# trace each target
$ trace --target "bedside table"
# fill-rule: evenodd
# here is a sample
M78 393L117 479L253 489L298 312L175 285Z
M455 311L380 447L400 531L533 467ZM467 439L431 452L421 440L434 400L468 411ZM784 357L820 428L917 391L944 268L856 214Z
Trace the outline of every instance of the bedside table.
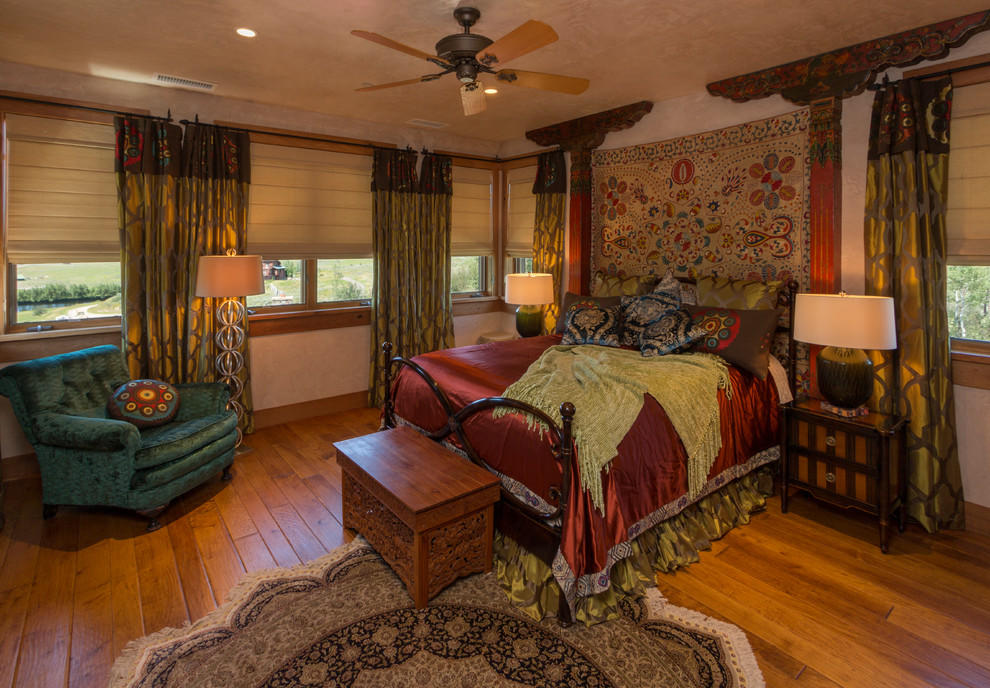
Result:
M905 419L872 412L867 415L854 418L844 418L823 410L819 400L799 399L782 405L781 442L782 474L781 511L787 512L788 491L791 486L807 491L816 497L844 507L855 507L878 517L881 551L888 552L888 527L890 515L895 508L899 511L898 531L904 532L906 492Z

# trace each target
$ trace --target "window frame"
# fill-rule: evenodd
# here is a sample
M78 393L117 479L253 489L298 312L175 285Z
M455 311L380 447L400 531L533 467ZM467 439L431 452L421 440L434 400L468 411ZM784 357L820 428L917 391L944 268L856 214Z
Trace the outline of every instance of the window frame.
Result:
M490 254L477 256L482 260L479 269L479 284L485 287L477 292L450 292L452 303L495 296L499 291L495 285L495 279L500 273L502 268L497 259L499 247L504 240L504 228L503 165L496 160L489 161L464 158L457 158L455 166L489 170L492 175L492 193L491 216L492 244Z
M0 139L0 218L0 282L3 286L3 298L5 306L0 324L0 335L31 335L56 333L81 334L87 331L122 327L122 316L109 316L76 320L65 320L36 323L17 323L16 272L8 261L7 252L7 194L9 153L6 134L6 115L11 114L68 120L113 126L116 113L112 107L103 104L77 102L67 103L44 97L24 97L0 93L0 124L3 134ZM137 110L132 114L147 115L149 111Z
M492 274L491 265L493 261L493 257L489 255L480 255L475 257L479 262L479 286L483 287L478 290L462 292L458 292L450 291L452 301L491 296L492 284L491 278ZM465 257L463 256L453 256L450 258L459 257Z

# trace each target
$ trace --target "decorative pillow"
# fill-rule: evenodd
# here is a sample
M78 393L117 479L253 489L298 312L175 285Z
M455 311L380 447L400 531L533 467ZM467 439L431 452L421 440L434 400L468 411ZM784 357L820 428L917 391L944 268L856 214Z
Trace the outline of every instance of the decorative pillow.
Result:
M769 310L777 308L777 297L783 283L779 281L762 282L751 280L738 280L720 277L707 276L697 279L698 304L723 308L755 310Z
M640 349L644 357L658 356L674 352L685 347L705 335L706 331L700 324L694 322L691 314L683 307L667 314L648 326L643 332L640 343Z
M619 307L604 308L594 307L573 308L567 312L562 344L592 344L611 347L619 347L620 315Z
M654 288L654 292L659 291L675 291L679 293L681 305L692 305L698 303L697 294L697 285L694 283L689 283L683 282L676 277L672 269L668 269L662 280L659 281Z
M165 382L153 380L133 380L120 386L114 393L107 405L108 414L112 418L129 422L140 428L148 428L162 425L171 421L179 410L179 394L173 386Z
M639 296L621 296L622 316L622 345L638 347L642 335L647 326L661 318L668 313L680 307L679 292L672 292L661 291Z
M593 307L608 308L620 306L620 296L608 297L594 297L581 295L570 292L567 292L562 303L562 315L557 321L556 334L562 334L565 330L566 313L575 308L586 308Z
M676 294L680 294L681 283L674 275L672 270L668 270L664 276L653 288L653 293L666 292Z
M652 290L656 281L656 276L651 274L645 275L617 276L608 275L602 272L597 272L592 282L591 294L595 297L602 297L647 294Z
M695 323L702 327L706 333L690 347L696 351L717 354L727 361L752 373L762 379L766 377L769 365L768 359L769 351L779 318L779 310L756 310L726 309L708 306L687 306L687 311L692 314Z

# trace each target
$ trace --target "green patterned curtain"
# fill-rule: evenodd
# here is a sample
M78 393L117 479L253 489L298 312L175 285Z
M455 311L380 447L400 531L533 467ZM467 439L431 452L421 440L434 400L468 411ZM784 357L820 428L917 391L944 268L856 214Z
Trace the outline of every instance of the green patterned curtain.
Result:
M544 307L543 334L554 333L560 313L560 297L563 275L565 216L566 171L563 151L553 151L540 154L536 179L533 188L536 200L533 257L533 272L548 273L553 276L555 302Z
M200 255L221 255L231 248L241 255L246 247L246 228L250 163L248 134L210 125L188 124L184 136L181 175L179 180L182 203L179 216L180 230L176 248L177 264L181 264L184 274L176 274L175 279L189 305L185 310L186 325L185 354L182 362L184 379L190 381L213 381L217 379L215 360L218 351L214 337L218 328L215 311L221 300L195 297L194 292L197 263ZM249 335L240 349L245 363L237 377L242 385L240 400L244 410L240 428L245 435L254 431L252 393L250 378ZM245 320L244 329L248 335L248 324Z
M372 193L373 197L372 238L375 267L372 298L371 341L371 359L369 389L369 404L378 407L384 402L382 343L389 340L393 345L393 355L408 357L419 353L418 319L416 309L417 291L416 272L418 243L416 236L419 214L416 174L417 155L415 151L375 148L373 155Z
M418 283L417 293L418 307L416 311L419 321L417 328L419 334L418 353L453 347L453 326L450 290L451 277L452 189L452 159L446 155L425 153L420 170L420 225L416 234L419 244L414 256L417 262L414 275Z
M881 351L874 354L881 362L876 373L880 382L871 404L880 411L900 414L908 419L907 439L908 513L928 530L964 527L964 504L956 438L946 300L946 230L945 217L949 145L949 120L952 96L950 79L926 82L903 80L879 91L874 102L870 138L866 200L865 243L867 293L895 298L899 349L896 356Z
M248 175L248 136L213 127L192 125L186 129L184 143L180 127L147 118L118 117L115 121L117 141L116 158L119 220L122 244L123 322L123 346L132 377L158 379L173 383L215 380L214 303L194 296L196 268L199 255L223 253L229 246L241 251L245 242ZM245 407L244 432L252 431L250 383L244 366L242 402ZM248 358L246 342L242 354Z
M123 346L132 378L156 379L175 383L184 381L186 314L188 306L188 289L182 285L173 288L173 278L188 284L187 264L178 257L180 204L179 183L182 132L178 126L155 119L127 117L116 117L115 121L116 143L115 165L118 191L118 216L121 233L121 256L123 292L122 317Z

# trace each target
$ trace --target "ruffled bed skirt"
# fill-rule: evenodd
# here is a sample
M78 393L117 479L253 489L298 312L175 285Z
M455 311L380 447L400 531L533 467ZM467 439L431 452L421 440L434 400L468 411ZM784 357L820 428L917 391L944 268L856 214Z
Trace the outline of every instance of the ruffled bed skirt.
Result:
M580 598L577 603L575 619L589 625L617 617L619 600L629 596L637 598L643 596L647 587L655 586L655 572L669 572L699 560L699 551L711 549L711 540L719 539L735 526L749 523L751 514L762 511L773 489L772 467L765 466L732 482L688 507L678 514L644 532L632 542L632 555L615 564L610 571L611 584L609 589L593 596ZM556 615L561 598L559 585L553 576L549 565L506 536L495 532L495 571L501 585L515 605L537 620Z

